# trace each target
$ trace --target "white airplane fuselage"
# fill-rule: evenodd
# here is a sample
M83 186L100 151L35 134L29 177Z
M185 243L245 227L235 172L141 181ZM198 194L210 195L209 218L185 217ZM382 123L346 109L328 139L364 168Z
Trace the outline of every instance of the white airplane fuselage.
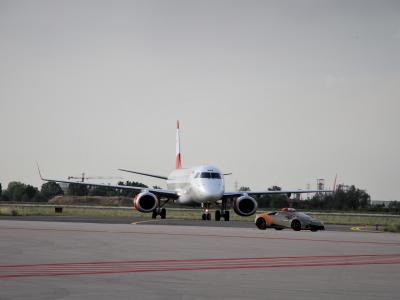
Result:
M80 182L65 180L46 179L42 177L39 170L40 177L45 181L54 182L111 188L133 191L135 195L133 199L133 205L135 209L143 213L152 213L153 220L159 215L162 219L166 219L166 209L164 206L168 201L172 200L178 204L185 205L197 205L201 204L203 210L202 215L202 220L211 220L211 215L209 211L210 204L215 204L215 220L220 221L222 217L225 221L229 221L230 217L228 204L232 207L234 212L238 215L243 216L251 216L256 212L258 205L254 197L255 195L276 194L284 194L289 195L293 193L301 193L330 192L332 191L310 190L251 191L251 193L245 192L225 192L224 175L219 169L211 165L203 165L191 168L183 168L181 158L179 131L179 121L177 121L176 144L175 169L167 176L158 175L123 169L118 170L130 173L166 180L167 189L155 188L145 188L137 186L132 186L120 184L115 185Z
M205 165L187 169L177 169L171 172L167 180L167 188L170 190L174 190L178 193L179 197L176 201L180 204L188 205L206 203L213 203L216 201L221 199L225 191L223 175L218 168L210 165Z

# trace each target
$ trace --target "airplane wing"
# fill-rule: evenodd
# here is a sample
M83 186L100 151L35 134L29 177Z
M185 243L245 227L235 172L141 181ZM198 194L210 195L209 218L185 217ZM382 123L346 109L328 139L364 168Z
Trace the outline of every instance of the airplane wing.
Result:
M40 177L43 181L61 183L74 184L85 185L83 186L105 187L115 189L122 189L135 191L139 192L146 191L153 193L161 197L167 198L170 199L177 199L179 196L176 191L161 189L148 188L131 186L118 185L106 184L102 184L86 182L79 182L61 179L53 179L43 178L41 174L39 167L38 169Z
M120 171L131 173L138 174L140 175L152 177L166 180L169 179L165 176L157 175L146 173L134 171L123 169L117 169Z
M305 193L332 193L335 191L331 190L275 190L269 191L271 190L268 190L264 191L253 191L233 192L225 192L223 196L223 198L228 198L239 197L246 194L250 196L263 195L285 194L287 195Z

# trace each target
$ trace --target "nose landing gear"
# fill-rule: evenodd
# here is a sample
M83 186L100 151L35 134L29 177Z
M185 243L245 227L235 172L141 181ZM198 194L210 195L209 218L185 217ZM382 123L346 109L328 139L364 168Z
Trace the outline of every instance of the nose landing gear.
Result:
M209 211L209 203L203 203L202 206L202 220L211 220L211 215Z

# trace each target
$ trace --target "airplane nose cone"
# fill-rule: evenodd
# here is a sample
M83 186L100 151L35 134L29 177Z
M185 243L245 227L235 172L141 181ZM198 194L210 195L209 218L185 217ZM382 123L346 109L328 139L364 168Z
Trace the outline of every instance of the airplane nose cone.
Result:
M220 185L201 185L199 190L203 197L205 197L211 200L218 200L222 197L223 191L223 187Z

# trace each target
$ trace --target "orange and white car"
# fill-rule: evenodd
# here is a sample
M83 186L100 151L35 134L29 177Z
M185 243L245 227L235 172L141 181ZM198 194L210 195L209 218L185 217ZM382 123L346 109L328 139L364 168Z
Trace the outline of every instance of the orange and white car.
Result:
M305 230L317 231L325 229L324 225L321 221L310 216L302 212L298 212L292 208L285 208L280 211L271 211L264 213L256 215L255 221L255 225L261 230L265 230L268 228L273 228L277 230L281 230L285 228L291 228L296 231Z

